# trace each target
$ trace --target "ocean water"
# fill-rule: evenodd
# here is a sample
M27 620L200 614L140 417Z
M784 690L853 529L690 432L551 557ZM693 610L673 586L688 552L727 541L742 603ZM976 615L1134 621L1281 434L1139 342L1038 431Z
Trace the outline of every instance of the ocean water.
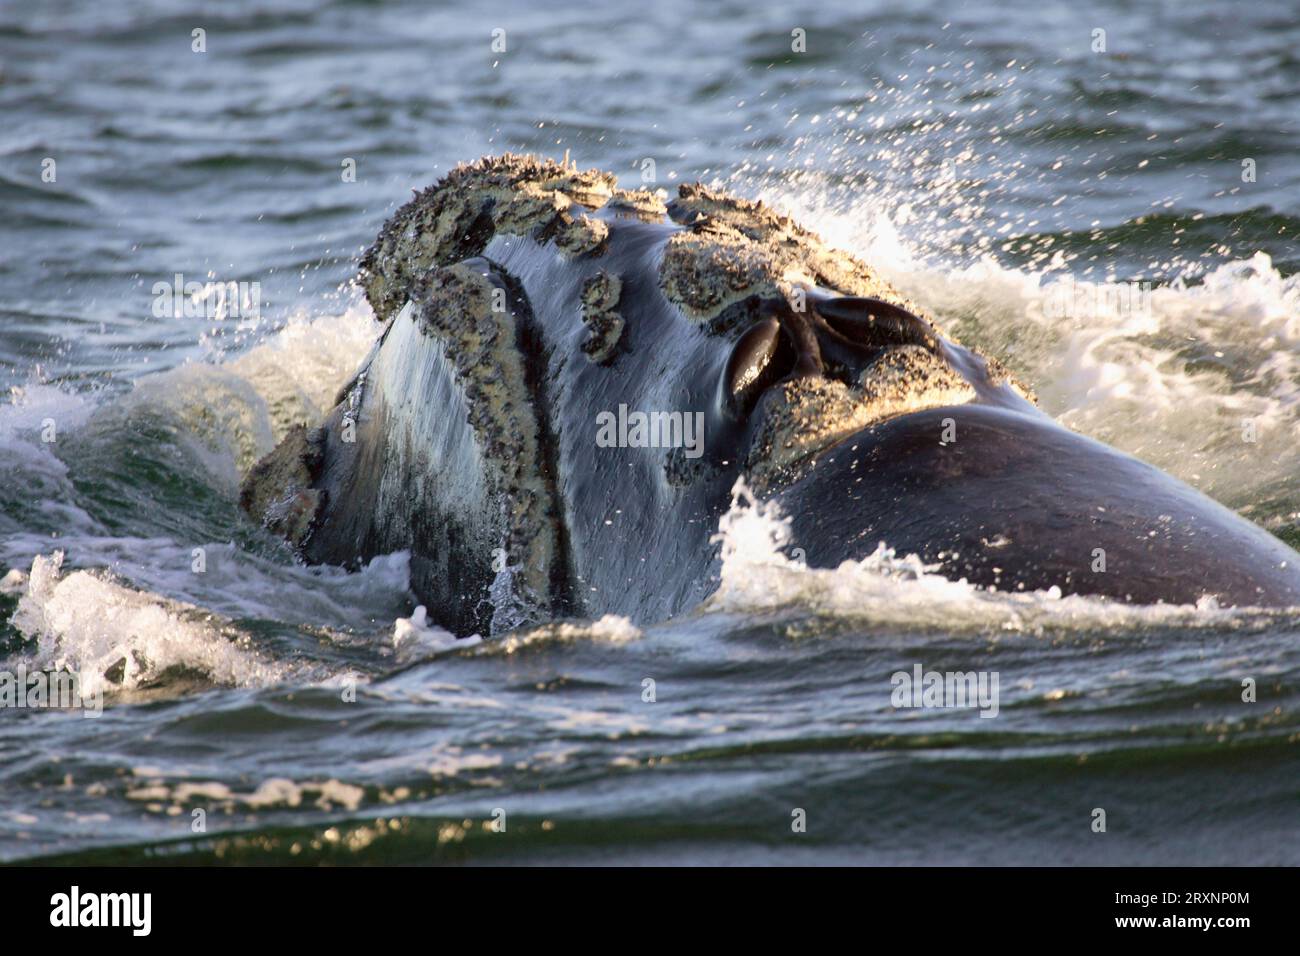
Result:
M0 667L72 667L105 699L103 713L0 709L0 861L490 863L1300 863L1300 610L1116 606L1049 593L997 595L936 577L909 557L883 551L858 565L811 571L782 556L783 516L740 503L719 527L718 592L703 606L668 622L571 621L457 643L415 606L404 553L382 557L358 573L300 565L235 507L238 477L292 422L317 416L364 355L378 328L352 283L357 257L396 206L459 162L504 149L563 156L668 190L698 179L770 201L880 269L959 337L1006 361L1062 422L1166 469L1294 544L1300 541L1300 9L1293 3L1027 3L607 4L546 11L529 4L257 0L215 3L0 2L0 598ZM997 673L999 711L893 707L893 674L923 670ZM157 315L153 286L174 277L259 284L257 314Z

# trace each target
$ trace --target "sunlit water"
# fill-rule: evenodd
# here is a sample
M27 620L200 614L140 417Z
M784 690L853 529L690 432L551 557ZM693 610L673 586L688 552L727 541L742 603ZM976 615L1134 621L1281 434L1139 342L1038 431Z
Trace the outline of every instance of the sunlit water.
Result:
M394 206L462 160L505 149L571 156L639 186L652 158L656 187L701 179L771 201L880 268L960 338L1004 358L1062 421L1172 472L1292 542L1300 541L1300 160L1300 19L1284 5L1114 4L1084 15L1037 4L885 4L588 6L557 15L522 4L468 13L434 5L274 1L185 13L166 3L47 3L0 7L0 374L0 619L4 666L73 667L108 694L104 715L0 710L0 858L74 860L1300 863L1300 612L1120 606L1049 594L997 595L945 580L886 548L859 565L811 571L785 558L783 516L739 503L720 528L717 594L674 622L578 621L482 641L456 642L414 607L403 553L380 558L359 574L302 566L237 512L238 477L291 423L319 415L377 334L370 312L350 285L356 258ZM999 711L894 708L891 675L923 669L998 673ZM157 317L152 286L174 277L260 283L260 317ZM1147 282L1138 308L1113 292ZM207 53L192 53L192 29L205 28ZM806 53L791 52L793 29L806 30Z

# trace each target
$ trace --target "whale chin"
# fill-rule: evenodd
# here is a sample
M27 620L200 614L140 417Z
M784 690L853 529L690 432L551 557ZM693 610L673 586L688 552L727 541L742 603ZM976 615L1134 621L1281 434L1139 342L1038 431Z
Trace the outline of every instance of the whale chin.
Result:
M900 554L915 553L945 576L999 591L1058 591L1142 604L1195 604L1209 596L1223 606L1300 606L1300 584L1293 550L1267 532L1158 469L1062 427L1043 415L979 404L927 409L866 427L823 450L800 475L774 493L810 566L827 567L868 557L882 542Z

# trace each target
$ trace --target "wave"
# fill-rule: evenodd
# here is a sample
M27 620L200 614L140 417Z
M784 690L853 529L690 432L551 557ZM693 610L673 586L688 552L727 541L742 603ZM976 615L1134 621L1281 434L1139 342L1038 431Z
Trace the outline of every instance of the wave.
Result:
M83 570L61 575L63 552L56 552L50 557L38 557L33 564L25 594L19 599L12 623L22 634L38 642L30 662L40 669L78 673L81 693L86 696L143 688L177 670L200 672L213 682L235 686L262 686L284 680L293 668L267 659L238 638L230 623L203 609L140 592L95 573Z

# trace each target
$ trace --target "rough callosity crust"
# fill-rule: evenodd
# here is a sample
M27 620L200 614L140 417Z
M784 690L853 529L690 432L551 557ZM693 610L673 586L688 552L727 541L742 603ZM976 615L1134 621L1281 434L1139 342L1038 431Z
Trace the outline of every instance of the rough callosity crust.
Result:
M663 293L689 316L705 325L711 331L721 331L726 327L725 315L730 307L753 297L787 299L798 281L807 284L810 280L807 275L778 274L771 259L762 249L733 230L706 227L695 231L677 234L668 241L660 267L660 285Z
M573 257L597 253L608 238L609 228L605 222L583 214L577 216L571 225L557 230L554 235L555 244L559 249Z
M621 279L602 270L585 281L582 291L582 320L588 331L588 337L580 347L589 360L597 364L605 364L612 359L620 343L626 322L616 310L622 293L622 283Z
M618 190L606 205L609 209L647 222L662 222L667 215L668 210L659 192L644 190Z
M493 291L504 287L483 269L462 263L435 270L416 293L421 305L418 319L424 332L441 340L464 393L469 411L468 423L474 430L493 490L508 512L508 538L502 544L517 587L522 586L530 600L543 601L549 594L552 567L559 547L554 489L547 483L542 465L541 426L532 402L514 311L493 311Z
M770 397L746 467L753 489L763 493L807 458L866 427L895 417L931 408L959 405L977 398L974 388L937 355L917 345L890 349L859 375L855 390L833 379L801 379L787 382Z
M693 318L714 329L726 325L724 314L731 305L753 296L790 298L796 286L816 286L845 295L875 297L897 304L920 316L925 314L851 254L829 247L815 234L758 201L745 200L698 184L681 185L678 198L667 207L671 218L689 229L669 241L660 269L660 285L665 294Z
M993 357L983 356L986 363L987 371L991 382L996 385L1004 384L1008 386L1024 399L1035 405L1039 404L1038 397L1034 391L1014 376L1001 361Z
M887 350L879 359L861 373L857 381L872 422L934 407L963 404L978 397L974 388L943 359L923 347L912 345Z
M430 269L480 255L495 234L504 233L553 242L564 252L575 257L598 252L608 235L608 225L585 214L585 209L597 209L616 196L636 209L645 201L639 194L619 192L613 175L597 170L580 171L574 166L534 157L505 154L458 166L442 180L418 194L389 219L361 262L360 281L378 318L384 322L403 306L413 284Z
M300 548L306 543L327 500L327 491L310 487L319 475L323 459L324 436L320 430L298 424L291 427L283 440L251 469L241 486L240 506L249 515L260 519L268 529L288 540L293 547Z

